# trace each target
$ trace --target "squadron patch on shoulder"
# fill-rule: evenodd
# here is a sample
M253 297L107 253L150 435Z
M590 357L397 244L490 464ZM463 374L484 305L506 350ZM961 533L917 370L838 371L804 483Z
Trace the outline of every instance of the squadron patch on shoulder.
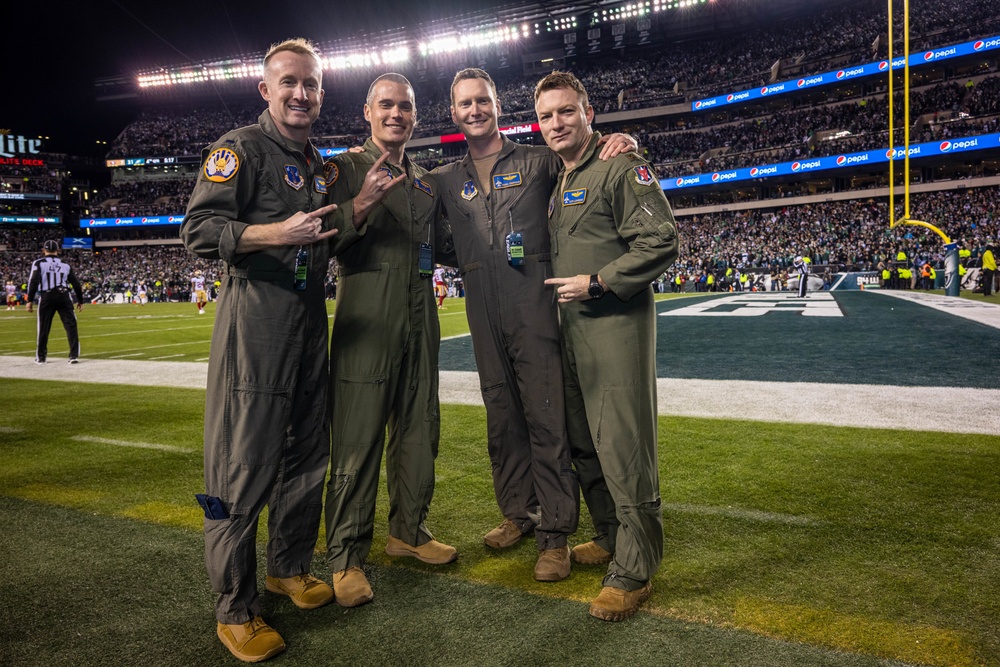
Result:
M233 150L226 148L219 148L212 152L208 157L203 167L203 172L206 179L213 182L220 183L225 182L232 178L239 170L239 158Z
M500 189L512 187L517 187L522 185L522 178L520 172L515 172L511 173L493 175L492 184L493 189Z
M293 165L286 165L284 167L285 177L284 179L286 183L296 190L300 189L304 184L304 180L297 166Z
M563 197L562 206L567 206L582 205L586 201L588 189L584 188L574 190L568 190L563 193Z
M330 186L334 184L339 178L339 168L333 160L329 160L324 163L323 169L325 185Z
M648 165L643 165L634 167L633 170L636 176L636 181L638 184L647 186L653 184L656 180L651 169Z
M478 193L474 180L469 180L464 183L462 192L461 194L462 198L470 202Z
M317 193L326 194L328 190L326 182L324 177L316 176L314 179L314 187Z
M430 185L418 178L414 178L414 188L415 188L427 194L428 195L433 196L433 192Z

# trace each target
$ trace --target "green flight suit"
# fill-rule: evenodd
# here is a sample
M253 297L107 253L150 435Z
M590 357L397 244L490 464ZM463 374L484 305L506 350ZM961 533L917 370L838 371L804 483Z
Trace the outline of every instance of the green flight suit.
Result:
M282 578L308 573L317 540L329 449L327 316L323 286L328 267L328 243L309 245L306 290L295 290L293 284L297 247L283 246L250 253L237 253L238 240L249 225L281 222L299 211L309 212L325 204L322 158L311 144L305 153L285 142L266 109L256 125L233 130L203 152L203 168L195 185L180 232L186 247L202 258L224 260L224 274L218 300L209 361L204 430L206 495L219 498L229 518L204 518L206 564L214 591L218 593L215 617L224 624L246 623L262 612L257 590L256 534L259 514L268 505L267 574Z
M363 153L343 153L334 158L329 176L329 201L341 207L332 216L340 232L331 241L339 266L336 310L331 343L332 439L331 471L326 500L327 559L333 573L363 564L371 548L380 464L385 447L389 511L389 534L417 547L433 539L424 524L434 489L434 464L439 442L438 358L440 334L432 277L419 272L421 245L434 246L435 186L422 168L404 158L409 177L391 189L356 231L353 225L353 199L360 191L365 175L382 153L370 138ZM402 172L385 162L395 178Z
M585 499L598 533L595 542L615 555L602 585L634 590L648 582L662 561L663 533L657 457L657 413L655 359L655 312L651 282L666 270L678 256L678 237L673 214L650 165L635 153L622 154L604 163L598 157L599 133L595 132L576 168L563 173L549 205L552 263L555 277L599 274L610 290L603 298L560 304L567 419L573 457Z

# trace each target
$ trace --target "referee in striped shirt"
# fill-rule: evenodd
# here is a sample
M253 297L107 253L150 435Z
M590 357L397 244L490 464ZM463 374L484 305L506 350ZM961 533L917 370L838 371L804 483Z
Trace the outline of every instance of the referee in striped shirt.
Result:
M28 297L27 310L31 313L36 293L40 293L37 327L37 339L35 363L42 364L46 362L48 339L54 315L58 312L66 331L69 344L69 364L77 364L80 351L80 346L76 318L69 292L71 287L76 295L76 308L79 312L83 306L82 288L71 267L59 258L59 246L56 240L46 240L43 245L43 257L33 262L28 285Z

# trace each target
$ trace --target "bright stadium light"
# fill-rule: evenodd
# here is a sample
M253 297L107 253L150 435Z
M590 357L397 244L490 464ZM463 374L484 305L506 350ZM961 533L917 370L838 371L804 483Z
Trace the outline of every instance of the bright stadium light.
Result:
M463 32L454 32L419 44L420 55L432 55L442 53L449 53L511 41L515 41L528 34L525 26L503 26L496 28L482 29ZM535 23L535 33L539 34L540 26Z

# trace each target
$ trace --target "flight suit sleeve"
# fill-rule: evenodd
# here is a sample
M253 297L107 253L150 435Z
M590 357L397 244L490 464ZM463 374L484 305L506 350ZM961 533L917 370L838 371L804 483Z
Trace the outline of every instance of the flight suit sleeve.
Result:
M676 260L679 250L679 240L674 216L651 165L624 154L614 160L629 160L627 168L614 175L608 184L615 222L619 236L628 244L629 251L600 269L599 274L614 294L623 301L627 301L646 288Z
M237 141L225 140L204 150L202 154L202 167L195 185L180 232L182 240L187 248L200 257L207 259L222 259L233 266L244 258L246 254L237 254L236 249L242 234L249 225L238 220L241 213L249 206L256 188L255 175L259 171L257 160L247 155Z
M353 204L354 198L360 190L361 181L367 169L360 173L363 175L359 179L360 166L346 153L332 159L333 168L328 180L327 204L337 204L338 209L331 214L331 226L339 231L330 239L330 251L332 255L338 255L358 241L367 233L368 225L367 217L357 229L353 223L354 208Z

